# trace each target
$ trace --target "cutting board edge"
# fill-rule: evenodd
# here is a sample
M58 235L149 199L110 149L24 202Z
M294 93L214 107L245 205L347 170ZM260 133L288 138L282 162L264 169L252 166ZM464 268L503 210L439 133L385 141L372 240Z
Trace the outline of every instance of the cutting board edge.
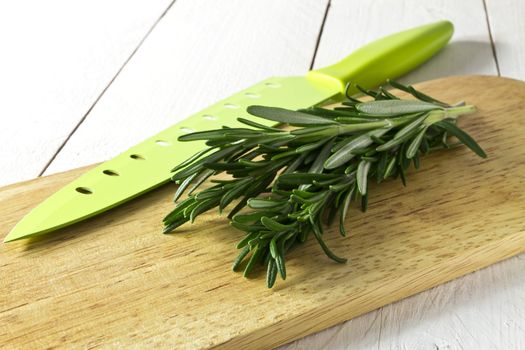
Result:
M69 178L75 178L83 174L83 172L95 167L102 163L95 163L93 164L87 165L66 170L50 174L48 174L28 179L13 183L5 184L7 185L0 186L0 192L11 190L20 187L31 185L44 179L62 176Z

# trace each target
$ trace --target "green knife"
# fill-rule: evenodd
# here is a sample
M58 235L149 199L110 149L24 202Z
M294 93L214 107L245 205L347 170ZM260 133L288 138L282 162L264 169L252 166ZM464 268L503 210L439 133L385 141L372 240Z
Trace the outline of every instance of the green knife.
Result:
M235 128L241 124L235 119L241 116L249 119L253 118L245 112L247 106L254 104L280 107L294 110L310 106L336 102L342 98L347 82L357 83L366 88L377 86L387 79L401 76L427 60L447 44L453 33L453 25L447 21L440 21L391 35L366 45L334 65L308 72L306 76L296 77L273 77L258 83L195 114L131 148L112 159L87 172L52 195L26 215L5 238L4 243L35 235L47 233L96 215L153 189L169 181L172 168L198 151L204 144L186 144L178 142L176 138L185 133L217 128L225 125ZM257 118L258 123L265 123ZM356 89L349 92L356 93Z

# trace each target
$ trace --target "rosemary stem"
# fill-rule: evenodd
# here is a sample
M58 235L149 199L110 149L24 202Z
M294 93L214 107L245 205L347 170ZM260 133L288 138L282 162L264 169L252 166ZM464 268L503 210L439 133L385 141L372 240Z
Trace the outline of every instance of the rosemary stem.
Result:
M335 135L340 135L379 128L392 128L401 126L415 119L419 115L410 115L394 118L385 118L377 121L365 123L349 124L335 127ZM428 126L436 122L446 119L455 119L461 115L470 114L475 112L476 108L470 104L465 106L461 106L435 110L429 112L425 122Z
M400 126L404 124L413 120L415 116L411 115L410 116L394 118L385 118L378 121L366 123L352 124L345 125L341 126L338 126L338 134L340 135L353 132L370 130L380 128L390 128Z
M451 117L456 117L460 115L471 114L475 112L476 112L476 110L475 106L471 105L464 105L466 106L462 106L449 108L445 110L448 116Z
M445 119L457 119L461 115L471 114L475 112L476 108L471 105L462 106L449 108L442 110L437 110L431 111L425 121L425 125L430 125L436 122L441 121Z

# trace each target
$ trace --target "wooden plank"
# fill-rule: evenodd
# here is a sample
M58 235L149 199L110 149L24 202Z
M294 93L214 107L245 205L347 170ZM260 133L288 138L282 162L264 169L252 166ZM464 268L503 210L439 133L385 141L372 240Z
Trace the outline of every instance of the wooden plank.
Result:
M343 0L332 0L315 62L314 67L321 67L342 58L348 53L371 41L394 32L439 20L446 19L452 21L455 26L455 32L450 44L434 58L406 76L402 81L414 83L445 76L467 74L483 74L496 75L497 71L492 54L483 5L479 0L458 1L454 0L426 1L414 0L406 0L393 2L386 0L375 1Z
M302 75L309 69L327 1L308 0L280 1L246 1L240 0L221 2L206 0L178 0L163 19L122 73L91 112L88 118L73 136L52 164L46 174L107 159L125 150L131 146L217 101L270 76L283 75Z
M2 124L0 129L2 169L0 173L0 185L38 176L44 167L139 43L169 4L171 0L157 0L146 3L140 0L92 1L74 1L56 0L43 2L42 1L0 1L0 28L3 53L0 57L0 94L2 98L0 109Z
M232 246L241 236L213 213L202 218L199 223L175 235L160 235L161 219L171 206L172 186L164 187L103 215L49 236L3 245L0 257L4 280L0 287L0 323L0 343L20 348L63 346L76 347L115 346L196 348L217 345L230 348L269 348L319 330L523 251L525 247L525 224L521 218L525 208L524 184L525 160L521 147L525 128L521 120L525 90L525 83L499 78L467 77L438 80L421 86L424 91L446 101L464 99L478 106L480 113L461 120L463 125L487 151L489 158L482 161L464 147L426 157L419 173L409 173L409 186L403 189L398 182L383 183L378 191L372 190L369 212L362 214L353 209L348 222L352 235L346 238L338 237L336 227L325 231L327 242L338 253L352 258L348 264L338 265L330 262L313 239L291 253L287 264L289 276L272 290L264 289L264 273L248 281L230 271L230 262L236 254ZM0 191L0 210L5 214L0 231L5 232L30 208L85 169L70 172L8 187ZM493 88L480 90L479 85Z
M500 71L502 76L525 80L525 24L523 20L525 13L525 2L521 0L486 0L488 18L494 42L495 52L498 60Z
M411 83L444 76L476 73L481 74L497 75L496 65L494 60L482 2L476 0L458 1L453 0L429 1L405 0L393 2L384 0L364 2L355 0L332 0L321 39L314 66L321 67L343 57L350 52L371 41L394 32L437 20L448 19L455 24L455 32L450 44L434 58L400 80ZM425 339L420 332L414 333L410 332L411 320L408 310L419 310L424 306L418 301L427 299L427 291L421 296L407 299L386 308L384 318L380 309L337 326L332 330L324 331L282 347L282 350L309 348L321 348L320 344L329 344L330 348L370 349L387 348L425 348L414 346L414 342L426 341L427 348L432 348L432 341L440 342L429 336ZM450 293L454 296L464 283L455 281L442 286L437 287L441 294ZM441 338L441 344L454 339L453 328L447 326L440 332L436 332ZM481 286L485 282L485 290L490 287L490 278L477 277ZM444 319L451 319L451 308L442 308ZM426 318L429 323L441 310L437 308ZM403 339L394 330L397 324L405 331ZM522 266L517 258L512 260L506 266ZM506 313L507 309L500 309L502 320L514 313ZM484 319L493 320L488 313L483 313ZM505 340L493 333L495 339ZM483 274L490 275L490 272L481 272L476 275ZM459 301L454 307L461 308ZM393 317L396 322L389 323ZM472 322L469 326L476 327ZM402 315L408 317L403 320ZM425 314L419 316L424 318Z

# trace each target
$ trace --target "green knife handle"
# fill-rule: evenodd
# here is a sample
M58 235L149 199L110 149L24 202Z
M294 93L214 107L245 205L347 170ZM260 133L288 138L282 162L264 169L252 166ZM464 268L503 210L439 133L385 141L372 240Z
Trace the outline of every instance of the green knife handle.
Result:
M319 69L310 71L306 76L317 83L337 89L343 93L347 83L355 83L365 88L372 88L384 82L386 77L392 79L401 76L423 63L446 45L454 31L453 24L448 21L440 21L403 31L377 40L359 49L335 64ZM353 86L349 91L350 95L359 92Z

